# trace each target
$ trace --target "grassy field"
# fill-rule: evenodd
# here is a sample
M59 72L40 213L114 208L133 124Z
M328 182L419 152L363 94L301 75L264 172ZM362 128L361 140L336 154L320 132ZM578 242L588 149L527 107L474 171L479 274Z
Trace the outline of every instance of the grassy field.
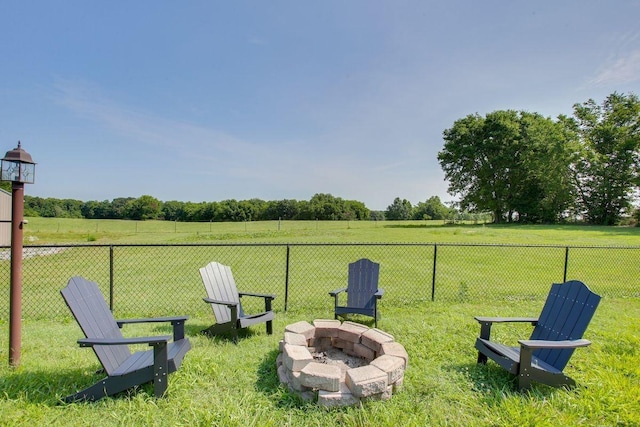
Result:
M326 316L315 308L289 312L277 311L273 336L266 335L262 325L250 329L235 346L225 337L210 339L196 333L214 322L209 312L192 316L186 327L194 348L187 354L181 369L170 377L168 395L162 399L153 399L150 385L137 392L91 404L61 404L60 398L96 381L98 362L91 350L78 348L76 340L82 336L77 324L68 317L61 320L24 320L22 364L16 369L0 364L0 425L18 425L297 426L423 426L602 425L640 426L640 338L636 329L640 318L639 298L604 298L585 336L594 343L590 347L577 350L565 371L579 383L575 390L556 389L536 384L530 393L516 392L514 379L490 362L485 366L476 366L473 345L480 328L473 315L537 316L542 303L539 299L513 299L507 304L474 297L445 302L423 301L409 305L387 304L378 325L406 347L410 357L403 390L386 402L369 402L354 408L325 409L301 400L278 383L275 365L278 343L287 324ZM30 218L25 234L25 244L90 243L329 242L438 242L592 246L636 246L640 241L638 228L543 226L446 225L430 222L295 222L176 224L159 222L95 221ZM528 336L529 327L500 325L494 337L510 344ZM456 268L473 268L472 274L489 281L499 266L488 263L485 272L478 268L477 260L457 260ZM169 328L157 326L128 326L124 335L166 334ZM213 255L199 252L181 259L173 268L191 269ZM0 359L8 360L8 323L1 318ZM136 275L167 274L142 268L134 256L125 269ZM82 255L61 254L67 268L83 268ZM614 261L613 270L629 270ZM599 269L586 260L584 268ZM61 283L66 271L52 281ZM257 265L255 257L249 257L251 266ZM525 274L543 274L533 269Z
M611 227L568 225L541 226L537 225L447 224L440 221L274 221L227 223L188 223L157 221L95 220L54 218L29 218L24 231L25 245L76 243L124 243L128 244L234 242L413 242L490 243L563 245L634 246L640 245L640 227Z

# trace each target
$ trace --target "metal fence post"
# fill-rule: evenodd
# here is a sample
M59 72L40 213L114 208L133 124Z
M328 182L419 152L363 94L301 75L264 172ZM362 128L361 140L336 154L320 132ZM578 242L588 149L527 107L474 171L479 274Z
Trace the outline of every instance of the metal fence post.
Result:
M434 250L433 267L432 272L433 270L432 277L432 294L431 296L432 302L435 301L435 294L436 276L437 256L437 244L434 244Z
M565 259L564 266L563 283L567 281L568 260L569 254L569 246L565 247Z
M285 294L284 299L285 297L284 306L284 311L286 312L288 307L288 303L289 283L289 277L290 255L290 246L291 245L287 244L286 249L286 263L285 270L286 268L285 275Z
M112 244L109 251L110 255L109 279L109 299L110 309L113 313L114 307L114 248Z

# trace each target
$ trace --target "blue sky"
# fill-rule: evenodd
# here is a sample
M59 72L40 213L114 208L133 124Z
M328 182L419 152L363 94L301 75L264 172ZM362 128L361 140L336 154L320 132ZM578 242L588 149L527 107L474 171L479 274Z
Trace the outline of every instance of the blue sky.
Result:
M150 195L164 201L219 201L227 199L308 200L317 192L364 202L369 209L384 210L397 196L416 204L433 196L452 201L436 154L443 148L442 132L467 115L505 109L525 110L551 117L572 113L572 105L592 98L599 103L612 92L640 94L640 0L526 1L190 1L13 1L0 1L0 149L11 150L19 139L37 163L36 183L25 188L28 195L89 201Z

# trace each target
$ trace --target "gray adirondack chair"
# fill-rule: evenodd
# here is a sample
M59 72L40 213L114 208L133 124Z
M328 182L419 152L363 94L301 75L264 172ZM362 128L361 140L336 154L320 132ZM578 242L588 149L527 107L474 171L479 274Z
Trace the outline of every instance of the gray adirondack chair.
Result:
M580 281L574 280L559 284L553 284L540 315L538 318L519 317L515 318L495 317L474 317L481 325L481 333L475 344L478 354L478 363L485 364L489 357L510 373L518 376L518 389L529 389L532 381L554 386L574 387L576 382L562 372L576 348L588 346L592 343L582 337L593 316L601 298ZM490 341L491 326L495 323L505 323L508 322L529 322L535 327L529 339L518 341L520 346L512 347Z
M184 337L184 324L188 317L184 316L141 319L115 320L97 284L84 278L77 276L70 279L66 287L61 290L61 294L86 337L77 341L80 347L92 347L107 376L89 387L65 398L65 402L84 401L92 401L124 391L149 382L153 382L155 397L161 397L167 391L168 375L180 367L183 357L191 348L189 340ZM173 335L125 338L120 329L123 325L143 322L169 322L173 327ZM128 346L134 344L147 344L154 349L132 353Z
M348 284L347 288L342 288L329 292L329 295L334 297L334 318L347 314L358 314L373 317L375 326L377 327L378 312L377 309L377 302L384 294L384 290L378 287L379 277L380 265L368 259L361 259L349 264L348 269ZM340 305L340 293L347 293L347 298L346 305Z
M239 292L230 267L216 262L211 262L207 266L200 268L200 274L208 296L202 299L210 305L216 320L215 324L201 332L211 336L230 332L233 338L233 342L237 344L238 336L238 330L260 323L266 323L266 334L272 334L272 322L275 316L272 310L272 302L276 295L255 293ZM243 309L241 300L243 296L263 298L265 306L264 312L246 314Z

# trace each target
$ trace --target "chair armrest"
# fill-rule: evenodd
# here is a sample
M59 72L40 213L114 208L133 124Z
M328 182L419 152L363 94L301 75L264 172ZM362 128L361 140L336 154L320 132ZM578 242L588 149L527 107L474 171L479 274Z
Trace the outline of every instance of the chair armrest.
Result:
M488 317L476 316L475 318L481 325L481 329L480 338L488 340L490 339L491 332L491 328L494 323L531 323L534 327L537 323L539 318L521 317Z
M173 316L171 317L144 318L121 319L115 320L119 328L126 324L149 323L169 322L171 323L188 320L189 316Z
M173 327L173 340L176 341L184 338L184 325L185 321L190 317L188 316L172 316L170 317L142 318L128 319L117 320L116 322L119 328L126 324L153 323L158 323L165 322L170 323Z
M230 308L238 305L240 303L236 302L226 301L216 300L209 298L203 298L204 301L211 304L225 305Z
M520 364L519 371L519 388L524 389L529 388L531 380L530 373L539 368L532 366L533 354L536 349L571 349L579 347L585 347L591 344L591 342L585 339L578 339L576 340L549 341L545 340L519 340L520 346L519 360ZM541 368L544 370L547 368Z
M259 297L273 300L274 299L276 298L276 295L270 294L253 293L243 292L239 292L239 296L241 297L244 296Z
M536 340L519 340L520 345L525 348L536 349L544 348L551 349L565 349L583 347L589 346L592 343L588 340L584 339L580 339L576 340L564 340L558 341Z
M346 292L347 290L347 288L339 288L341 289L337 289L333 291L331 291L330 290L329 295L334 296L342 292Z
M147 337L137 337L116 339L108 338L90 338L80 339L77 341L80 347L91 347L95 345L118 345L141 344L147 343L151 345L162 343L168 343L172 337L168 335L163 336Z
M384 294L384 289L380 288L378 288L377 292L373 295L378 299L380 299Z
M512 323L519 322L523 323L530 322L534 326L537 324L538 318L522 317L488 317L476 316L475 319L480 323Z

